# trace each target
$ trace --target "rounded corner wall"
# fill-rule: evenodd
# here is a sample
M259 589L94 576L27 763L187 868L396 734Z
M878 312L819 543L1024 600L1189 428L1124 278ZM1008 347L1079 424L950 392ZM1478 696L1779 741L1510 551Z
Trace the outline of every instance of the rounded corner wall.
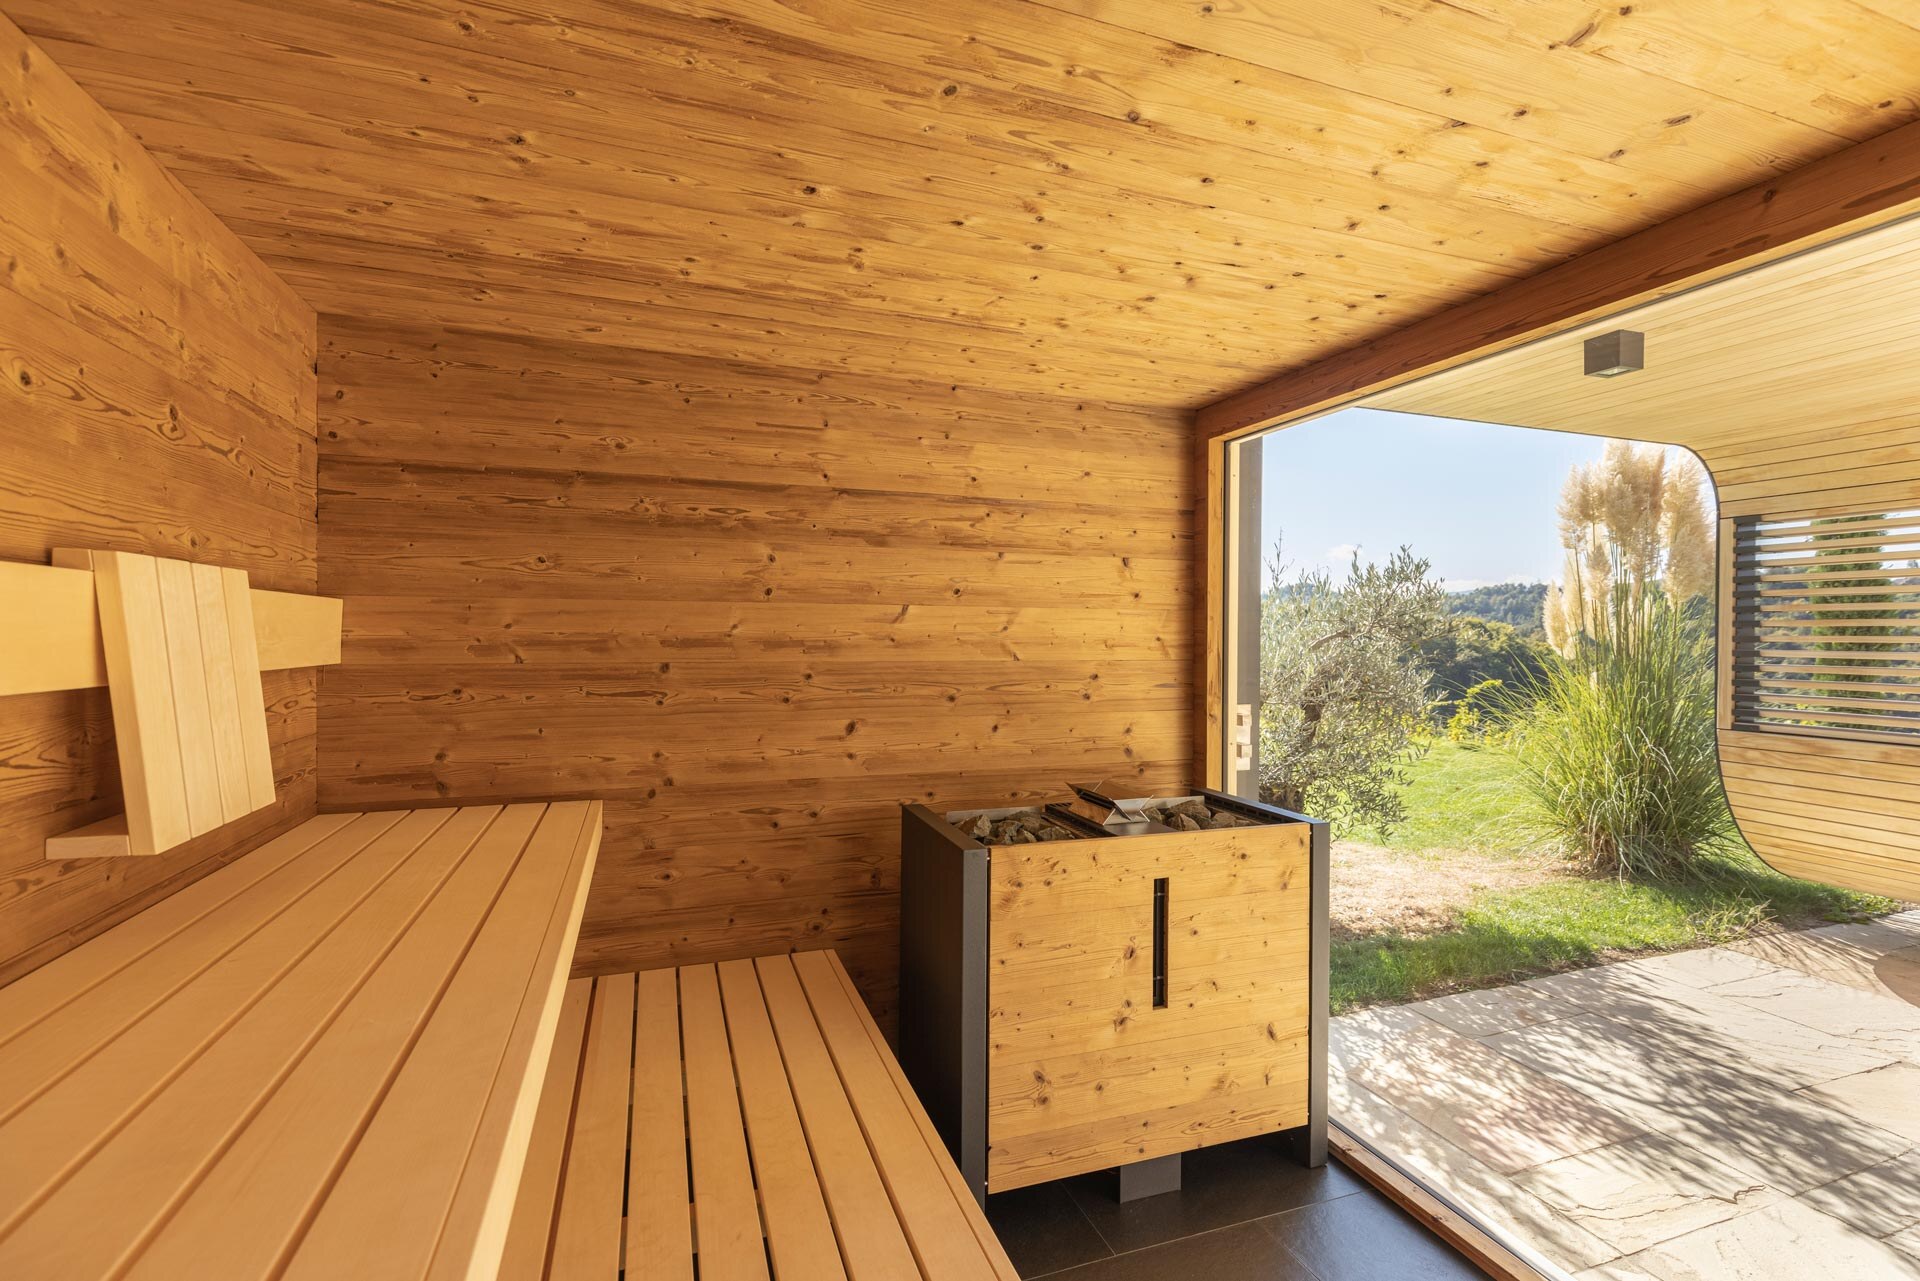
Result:
M1713 485L1719 515L1720 559L1716 611L1720 672L1716 711L1720 769L1731 811L1741 834L1763 863L1786 875L1909 901L1920 901L1920 737L1912 743L1740 726L1732 717L1732 530L1740 518L1781 518L1900 508L1920 504L1920 425L1874 423L1854 429L1828 429L1796 438L1706 446L1695 450Z

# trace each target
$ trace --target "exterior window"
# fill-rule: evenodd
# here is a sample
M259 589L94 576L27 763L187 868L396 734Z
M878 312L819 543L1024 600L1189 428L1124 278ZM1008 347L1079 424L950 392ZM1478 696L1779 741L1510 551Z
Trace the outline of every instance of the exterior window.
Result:
M1920 739L1920 509L1789 518L1749 517L1732 521L1731 608L1732 724L1734 728L1859 738Z

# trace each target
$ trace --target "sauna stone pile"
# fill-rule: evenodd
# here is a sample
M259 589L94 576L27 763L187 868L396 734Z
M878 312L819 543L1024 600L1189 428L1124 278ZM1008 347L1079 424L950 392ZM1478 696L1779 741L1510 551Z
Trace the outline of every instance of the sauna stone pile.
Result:
M1215 809L1196 799L1187 799L1166 807L1148 807L1143 812L1148 819L1175 830L1187 831L1221 829L1258 825L1251 820L1245 819L1228 811Z
M1038 809L1031 809L995 820L982 814L968 829L970 835L988 845L1007 845L1042 842L1075 838L1075 832L1047 817Z

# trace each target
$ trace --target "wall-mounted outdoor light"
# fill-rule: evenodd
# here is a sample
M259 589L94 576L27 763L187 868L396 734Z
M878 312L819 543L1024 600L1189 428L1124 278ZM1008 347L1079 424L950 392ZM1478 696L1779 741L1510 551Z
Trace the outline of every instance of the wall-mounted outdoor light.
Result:
M1588 339L1585 344L1585 374L1592 376L1609 378L1642 369L1644 365L1644 334L1635 331L1617 330Z

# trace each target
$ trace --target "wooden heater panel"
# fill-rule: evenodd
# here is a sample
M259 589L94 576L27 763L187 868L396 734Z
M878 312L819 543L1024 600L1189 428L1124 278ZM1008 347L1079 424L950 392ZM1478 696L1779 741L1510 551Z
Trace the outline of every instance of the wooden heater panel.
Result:
M988 844L971 830L979 818L1003 818L1015 811L936 812L916 804L902 808L900 1062L975 1197L1095 1170L1123 1167L1226 1141L1282 1131L1294 1132L1307 1165L1323 1164L1326 1150L1327 824L1205 789L1206 805L1238 815L1245 825L1178 832L1157 824L1140 833L1105 827L1054 807L1047 814L1079 835L1027 844Z
M990 869L986 1188L994 1192L1309 1123L1312 827L1296 824L1011 846L994 850Z

